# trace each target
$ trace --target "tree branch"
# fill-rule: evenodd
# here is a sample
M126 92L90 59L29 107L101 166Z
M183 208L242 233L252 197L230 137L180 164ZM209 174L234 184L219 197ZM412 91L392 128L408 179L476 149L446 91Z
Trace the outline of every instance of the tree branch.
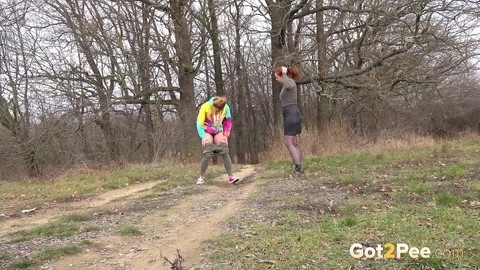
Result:
M155 104L170 105L179 106L180 103L179 100L157 100L139 99L126 99L122 101L113 102L113 104Z
M361 75L366 73L382 65L384 61L395 56L406 52L412 48L414 43L406 43L402 48L393 50L390 52L380 57L374 61L367 65L362 68L343 72L336 72L329 75L325 76L316 75L304 78L299 84L305 84L313 82L311 81L332 82L339 82L340 79L345 78Z
M155 8L156 9L161 10L168 13L171 12L171 11L170 7L156 3L151 2L153 1L147 0L128 0L126 1L133 2L140 2L151 6ZM112 1L114 0L110 0Z

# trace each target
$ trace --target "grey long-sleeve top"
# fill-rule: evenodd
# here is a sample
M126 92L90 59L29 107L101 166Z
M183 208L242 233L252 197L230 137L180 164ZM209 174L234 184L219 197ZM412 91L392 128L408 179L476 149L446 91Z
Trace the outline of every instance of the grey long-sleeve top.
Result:
M282 89L280 93L280 99L282 107L285 107L292 104L297 104L297 89L295 81L287 76L286 74L283 74L283 85Z

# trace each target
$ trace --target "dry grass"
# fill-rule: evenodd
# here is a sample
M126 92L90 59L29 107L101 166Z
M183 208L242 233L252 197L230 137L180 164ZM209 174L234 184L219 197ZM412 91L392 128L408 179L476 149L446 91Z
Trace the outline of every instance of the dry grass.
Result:
M336 124L332 124L324 133L319 133L314 130L303 130L303 131L299 138L300 147L304 156L328 154L329 153L342 153L356 150L361 143L358 139L352 140L348 133L346 128L340 123ZM282 131L279 131L270 137L273 139L270 141L271 149L262 155L262 161L269 161L289 158L288 150L286 148L283 141L283 135Z
M407 134L400 136L381 136L375 141L365 137L349 135L347 127L341 123L334 123L329 126L325 132L319 133L314 130L304 130L301 135L299 141L303 156L337 154L360 151L377 151L382 150L386 151L395 150L401 150L413 148L430 147L437 145L442 145L453 140L478 138L478 134L474 132L466 132L458 134L456 137L447 139L437 139L430 136L423 136L416 134ZM262 155L261 162L266 162L276 160L290 159L288 151L285 146L283 140L283 135L280 130L272 137L270 150Z
M73 169L57 177L52 178L9 181L0 181L0 193L5 200L4 204L0 206L0 210L8 210L7 212L17 211L18 209L38 207L53 201L72 201L104 192L108 190L121 188L136 183L152 181L164 179L169 179L168 183L172 185L187 185L192 182L198 170L197 166L153 164L131 164L131 165L104 167L101 169L93 169L86 167Z

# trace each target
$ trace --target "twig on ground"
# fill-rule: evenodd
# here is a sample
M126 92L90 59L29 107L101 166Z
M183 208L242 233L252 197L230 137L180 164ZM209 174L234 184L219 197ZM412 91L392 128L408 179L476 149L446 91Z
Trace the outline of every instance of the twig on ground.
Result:
M182 263L184 262L184 258L180 255L179 249L177 249L177 252L176 257L172 263L167 257L163 256L163 259L171 265L171 270L183 270L183 268Z

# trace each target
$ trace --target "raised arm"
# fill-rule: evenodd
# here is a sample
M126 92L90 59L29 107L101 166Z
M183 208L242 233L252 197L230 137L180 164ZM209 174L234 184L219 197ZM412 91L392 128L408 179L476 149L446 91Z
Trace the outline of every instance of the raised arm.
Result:
M282 74L283 78L283 88L287 89L285 90L290 90L296 87L296 84L294 80L289 77L287 77L289 76L285 73Z

